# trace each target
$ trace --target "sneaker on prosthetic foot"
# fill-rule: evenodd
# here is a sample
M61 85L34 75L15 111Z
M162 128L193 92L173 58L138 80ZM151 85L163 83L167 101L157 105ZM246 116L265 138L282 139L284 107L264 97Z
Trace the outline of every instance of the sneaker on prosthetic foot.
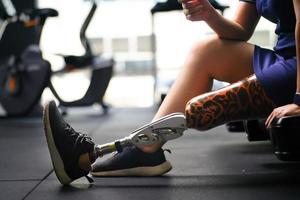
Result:
M91 139L84 134L79 133L74 130L71 126L64 121L56 106L55 102L52 101L46 105L44 109L44 127L48 146L50 153L51 158L55 173L61 184L66 185L79 178L85 176L91 183L92 179L87 176L89 172L91 163L94 162L94 158L90 156L91 152L94 152L94 144ZM79 159L81 159L84 154L86 158L85 162L89 162L84 166L89 166L84 169L80 164Z
M124 148L123 152L117 153L113 156L104 161L97 160L92 166L91 175L99 177L107 176L111 177L116 176L116 177L125 176L158 176L162 175L166 173L172 169L170 162L166 160L164 152L161 148L153 153L145 153L138 148L134 146Z

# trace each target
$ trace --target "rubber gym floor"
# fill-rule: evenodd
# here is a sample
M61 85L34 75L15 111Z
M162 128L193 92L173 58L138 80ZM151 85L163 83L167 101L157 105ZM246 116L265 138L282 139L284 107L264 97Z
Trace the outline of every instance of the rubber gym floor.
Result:
M272 153L272 148L270 142L259 142L249 143L244 133L229 133L223 125L206 132L201 132L190 130L180 139L168 143L165 148L171 149L172 154L166 153L166 157L173 163L173 170L162 177L94 178L95 183L89 186L83 178L70 187L62 187L56 178L53 171L45 140L41 117L37 118L15 119L0 119L0 153L1 157L0 168L0 199L38 199L46 200L50 199L79 200L85 199L92 200L109 199L118 200L137 199L141 200L156 199L187 199L191 200L238 199L248 200L267 199L300 199L300 163L279 161ZM150 121L155 112L155 108L138 108L118 109L112 108L108 115L101 115L93 111L77 110L67 116L66 120L78 130L91 136L96 143L105 143L126 135L135 129Z

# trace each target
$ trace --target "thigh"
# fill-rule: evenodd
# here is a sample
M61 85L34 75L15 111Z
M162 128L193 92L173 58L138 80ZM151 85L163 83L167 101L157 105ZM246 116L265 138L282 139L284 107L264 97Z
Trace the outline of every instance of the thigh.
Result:
M191 55L196 58L192 59L196 66L199 61L198 66L203 66L208 74L211 78L232 83L242 79L254 73L253 68L253 63L254 45L244 42L231 40L227 40L221 39L215 35L204 41L197 44L193 49Z
M174 112L183 112L186 104L190 99L196 96L210 91L212 87L213 79L215 79L232 83L250 75L253 74L252 58L255 46L242 42L222 40L215 36L204 39L194 46L188 55L185 64L167 96L163 102L155 116L155 119Z

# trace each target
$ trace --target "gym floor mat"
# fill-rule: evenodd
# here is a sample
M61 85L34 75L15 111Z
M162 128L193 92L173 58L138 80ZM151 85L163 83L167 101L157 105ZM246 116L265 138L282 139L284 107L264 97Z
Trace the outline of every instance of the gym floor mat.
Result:
M224 126L221 126L206 132L200 132L193 130L187 131L183 137L177 140L169 142L165 147L171 149L172 154L166 153L166 157L173 163L173 170L163 177L94 178L95 183L90 187L81 180L71 187L62 187L57 180L53 172L50 159L44 138L41 120L0 120L0 153L2 160L0 164L0 199L62 199L66 200L87 199L91 200L110 199L132 200L137 199L187 199L191 200L238 199L248 200L259 199L300 199L300 162L280 162L272 153L272 148L270 142L262 142L248 143L245 133L228 133ZM89 133L96 143L104 143L126 135L135 129L152 120L155 108L141 109L112 109L107 116L90 115L84 112L68 116L67 120L77 129L84 133Z

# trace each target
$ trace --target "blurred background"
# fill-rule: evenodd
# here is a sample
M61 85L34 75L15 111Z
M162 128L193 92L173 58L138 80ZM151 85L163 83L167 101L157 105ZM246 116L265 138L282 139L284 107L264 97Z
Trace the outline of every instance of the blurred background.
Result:
M159 12L152 16L150 10L158 2L151 0L108 0L106 1L98 1L98 8L87 31L87 36L90 40L94 53L113 56L116 62L114 69L114 75L110 82L104 98L106 102L114 107L149 107L158 102L162 93L166 93L170 84L175 78L183 65L187 54L194 42L203 39L209 35L213 34L210 28L203 22L191 22L186 20L183 11ZM64 64L62 57L56 54L82 55L84 50L80 42L79 33L82 24L91 7L91 1L75 0L40 0L37 6L41 8L55 8L59 13L58 17L48 19L42 34L41 46L44 57L51 62L52 69L61 69ZM61 85L58 90L65 99L80 98L90 83L87 75L83 73L74 73L62 78L56 77L54 82ZM274 25L261 18L255 33L250 42L266 47L271 48L276 40L274 33ZM221 0L221 4L231 6L223 12L225 17L232 18L239 0ZM53 98L52 93L46 89L43 95L43 101ZM156 37L153 42L152 33Z

